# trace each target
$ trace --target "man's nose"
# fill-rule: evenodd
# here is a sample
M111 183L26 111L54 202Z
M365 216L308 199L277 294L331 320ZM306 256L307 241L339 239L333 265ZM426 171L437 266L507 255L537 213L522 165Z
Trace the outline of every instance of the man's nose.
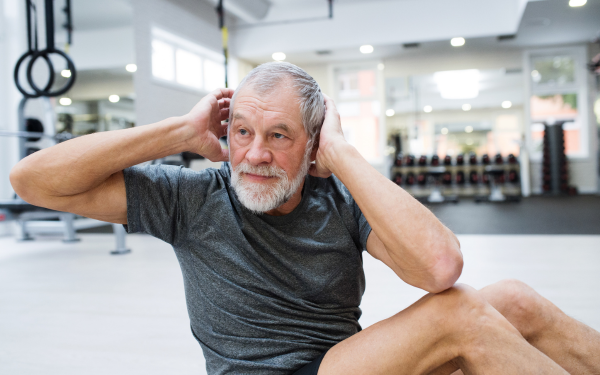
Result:
M270 151L266 146L263 140L258 137L255 137L246 155L246 159L253 165L270 164L272 161L272 155Z

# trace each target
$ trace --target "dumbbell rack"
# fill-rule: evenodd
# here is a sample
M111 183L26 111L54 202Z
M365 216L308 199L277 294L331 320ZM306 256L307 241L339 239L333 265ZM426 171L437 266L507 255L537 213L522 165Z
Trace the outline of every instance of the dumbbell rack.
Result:
M445 202L457 202L459 197L471 198L478 202L500 202L509 201L516 202L520 201L521 193L519 177L520 173L520 166L517 157L511 154L505 159L499 154L492 160L487 154L479 158L473 153L467 159L462 154L453 159L450 155L441 159L435 155L429 160L425 155L418 158L411 155L404 157L400 154L395 157L391 172L392 180L416 198L424 202L434 203Z
M542 183L542 189L545 194L556 195L565 194L569 192L568 179L568 171L567 160L565 152L565 143L563 126L564 122L558 122L553 124L544 124L545 126L543 141Z

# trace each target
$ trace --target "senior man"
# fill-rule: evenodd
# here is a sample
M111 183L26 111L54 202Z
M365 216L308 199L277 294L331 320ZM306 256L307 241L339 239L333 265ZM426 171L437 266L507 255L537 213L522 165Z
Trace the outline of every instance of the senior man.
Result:
M32 204L126 225L129 232L145 232L172 244L182 269L192 333L203 348L209 374L450 374L460 369L469 374L600 374L600 334L564 314L558 308L519 281L504 281L477 291L465 285L454 285L464 265L457 237L420 203L376 171L344 139L338 114L332 100L322 94L317 83L305 71L289 63L268 63L253 70L235 91L221 88L206 96L186 115L127 130L98 133L65 142L25 158L10 173L15 192ZM363 249L386 264L405 282L430 292L412 306L387 319L361 331L359 306L365 283L361 260ZM193 151L214 161L228 161L221 168L196 172L180 167L157 165L139 167L134 165L184 151ZM218 139L228 133L229 150L222 149Z

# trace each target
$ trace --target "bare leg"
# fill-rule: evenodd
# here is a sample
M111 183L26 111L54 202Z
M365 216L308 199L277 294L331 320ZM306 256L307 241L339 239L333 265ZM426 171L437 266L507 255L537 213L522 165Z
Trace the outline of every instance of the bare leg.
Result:
M479 290L478 293L507 319L521 334L529 343L548 356L570 373L575 375L594 374L600 374L600 333L568 316L549 301L540 295L527 285L517 280L504 280ZM461 371L453 373L458 367L456 363L448 362L430 374L443 375L459 375Z
M567 374L562 368L542 353L526 342L516 329L477 292L470 287L458 285L439 294L428 294L413 305L392 317L374 325L341 342L328 351L319 370L319 375L341 374L345 375L360 374L426 374L452 360L468 374Z

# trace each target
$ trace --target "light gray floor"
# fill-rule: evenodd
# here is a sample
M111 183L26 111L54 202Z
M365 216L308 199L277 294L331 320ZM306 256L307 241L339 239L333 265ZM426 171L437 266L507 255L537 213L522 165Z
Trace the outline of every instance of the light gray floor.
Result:
M112 235L82 235L83 241L75 244L64 244L55 238L40 239L34 242L17 243L11 238L0 238L0 375L55 374L66 375L95 374L205 374L203 358L199 347L190 333L179 267L169 245L148 236L128 235L128 244L134 252L124 256L109 256L114 241ZM572 316L600 331L600 236L491 236L459 235L466 263L461 281L477 288L510 277L524 280ZM365 254L367 287L362 306L364 313L360 323L365 327L390 316L417 300L424 292L404 284L381 263Z

